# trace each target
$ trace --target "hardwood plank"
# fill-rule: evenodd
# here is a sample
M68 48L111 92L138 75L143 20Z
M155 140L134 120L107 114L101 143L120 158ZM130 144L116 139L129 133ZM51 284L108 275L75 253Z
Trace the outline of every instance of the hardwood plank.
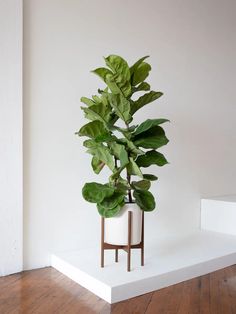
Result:
M190 280L182 283L183 287L183 289L182 293L183 297L179 306L177 314L183 314L188 313L188 311L190 307L190 303L191 297L190 299L192 288L192 284L194 283Z
M210 313L210 274L201 277L201 283L200 300L200 313L202 314L206 314Z
M219 294L220 298L219 307L219 313L230 314L235 314L233 313L232 313L230 299L230 295L228 290L227 281L225 270L226 269L223 269L219 271L215 275L219 276L218 278Z
M190 300L189 307L191 310L192 311L191 314L196 314L200 313L200 300L201 282L201 277L191 279L192 287L190 294Z
M48 282L52 282L58 278L63 278L63 275L59 273L54 270L46 268L48 269L43 269L25 272L23 272L21 280L18 280L4 289L4 290L0 295L0 312L5 314L10 313L24 313L21 310L22 306L26 306L27 303L29 305L38 297L36 296L42 294L45 288L44 287L48 285L47 289L49 289ZM27 307L24 309L26 314Z
M184 285L183 283L179 283L179 284L174 285L172 291L171 296L168 303L166 305L166 312L170 314L174 314L178 313L178 312L180 308L181 303L184 296L183 293L184 289Z
M173 290L173 286L166 288L160 290L153 293L152 297L145 313L150 314L154 314L152 313L159 314L163 314L166 309L166 305L167 305L171 297Z
M230 299L231 309L232 313L236 313L236 265L232 266L227 268L225 268L225 272L227 280L227 287Z
M210 274L210 313L215 314L219 314L219 300L220 296L219 292L218 277L218 272L215 272Z
M47 268L35 270L0 278L0 314L49 314L53 313L60 314L94 314L98 313L103 314L141 314L145 313L150 314L192 314L196 313L207 314L236 314L236 265L229 267L210 274L181 283L153 292L137 297L111 305L96 296L52 268Z

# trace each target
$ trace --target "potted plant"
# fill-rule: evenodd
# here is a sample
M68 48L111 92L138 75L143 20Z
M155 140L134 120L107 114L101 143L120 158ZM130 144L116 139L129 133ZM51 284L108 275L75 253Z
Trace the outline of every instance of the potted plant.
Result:
M104 167L109 167L111 174L108 181L103 184L94 182L86 183L82 189L82 193L85 200L92 203L96 203L99 214L105 218L105 242L116 245L127 245L127 212L132 210L132 246L141 242L142 211L149 212L155 210L155 199L150 191L151 181L158 180L155 175L143 172L143 168L153 165L162 166L168 163L164 155L156 150L167 144L168 140L161 125L169 120L161 118L155 119L148 119L138 125L134 122L135 113L144 106L158 99L164 93L150 90L150 85L145 81L149 74L151 67L145 60L147 56L140 59L130 67L122 57L115 55L111 55L105 58L106 67L101 67L91 71L101 78L105 85L102 89L98 89L98 94L91 98L82 97L80 101L86 105L81 108L89 121L75 134L87 137L83 144L87 148L87 152L92 155L91 165L94 172L98 175ZM143 93L140 97L133 97L137 93Z

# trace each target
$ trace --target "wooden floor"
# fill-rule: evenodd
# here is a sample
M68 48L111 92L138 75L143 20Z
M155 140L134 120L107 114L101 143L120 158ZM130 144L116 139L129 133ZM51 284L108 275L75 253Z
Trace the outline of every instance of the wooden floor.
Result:
M154 314L183 314L187 313L192 314L198 313L225 314L236 314L236 265L235 265L216 272L188 281L125 301L110 305L52 268L47 268L35 270L0 278L0 314L12 313L17 314L39 313L46 314L57 313L55 314L70 313L72 314L77 313L82 314L99 313L103 314L108 313L117 314L122 313L143 314L141 313Z

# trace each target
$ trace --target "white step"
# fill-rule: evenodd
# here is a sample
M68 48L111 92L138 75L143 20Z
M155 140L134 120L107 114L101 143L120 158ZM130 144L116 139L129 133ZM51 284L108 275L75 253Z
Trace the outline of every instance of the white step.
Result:
M201 199L201 229L214 231L229 234L236 235L236 198L235 194L230 196L225 196L217 197L206 199Z
M105 268L101 269L99 265L100 259L100 255L99 248L91 249L87 249L71 252L65 252L52 255L51 261L51 265L56 269L109 303L113 303L143 294L193 278L232 265L236 263L236 236L226 235L218 233L204 231L201 231L183 236L174 236L167 238L160 238L151 243L147 243L145 249L145 264L142 268L140 265L140 254L139 250L133 250L131 262L132 268L131 272L126 272L126 253L124 252L119 254L119 263L114 263L114 251L105 251Z

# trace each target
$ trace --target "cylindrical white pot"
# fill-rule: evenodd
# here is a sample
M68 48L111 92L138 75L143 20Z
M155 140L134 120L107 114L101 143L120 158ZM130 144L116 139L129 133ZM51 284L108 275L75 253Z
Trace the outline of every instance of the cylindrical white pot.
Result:
M133 245L141 243L142 220L142 212L137 204L133 203L126 203L117 216L110 218L105 218L105 239L104 237L105 242L110 244L117 245L128 245L128 211L132 211L132 223L131 244Z

